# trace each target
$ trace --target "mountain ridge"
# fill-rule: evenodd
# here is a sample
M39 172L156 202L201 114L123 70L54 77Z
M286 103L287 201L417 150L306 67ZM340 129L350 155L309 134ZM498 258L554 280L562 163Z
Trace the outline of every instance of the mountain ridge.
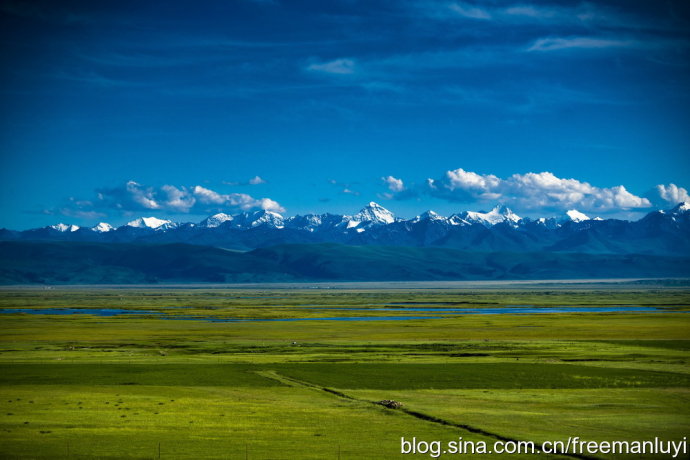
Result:
M157 244L0 241L0 284L94 284L217 283L329 281L389 281L575 279L616 278L669 278L690 277L690 257L675 257L632 254L628 255L553 253L470 252L441 248L373 246L350 246L332 243L278 245L245 252L228 251L220 248L182 244Z
M430 210L412 219L400 219L374 201L354 215L320 214L299 215L286 218L272 211L245 212L232 216L222 213L215 214L198 223L179 223L153 217L138 218L116 229L103 222L91 228L62 224L23 231L0 230L0 241L58 241L161 244L182 243L248 250L281 244L300 243L335 243L351 245L375 245L425 247L443 247L467 251L552 252L610 253L615 254L638 253L662 255L690 254L690 204L681 203L669 210L651 212L638 221L592 218L576 210L569 210L563 219L545 218L533 219L520 217L506 207L497 206L488 212L465 211L445 218Z

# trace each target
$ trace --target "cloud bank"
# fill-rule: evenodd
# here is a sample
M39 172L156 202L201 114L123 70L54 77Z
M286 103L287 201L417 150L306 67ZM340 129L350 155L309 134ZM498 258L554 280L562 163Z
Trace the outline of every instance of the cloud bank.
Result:
M340 58L331 61L319 63L313 63L306 67L308 71L320 73L340 75L347 75L355 73L356 69L356 64L353 59L345 58Z
M242 193L221 193L199 185L189 187L185 186L164 185L160 187L145 186L134 181L129 181L123 185L111 188L103 188L96 190L96 199L87 201L71 199L69 205L62 210L61 214L72 215L88 215L88 213L98 213L102 215L110 211L118 211L124 213L129 213L147 211L155 211L171 214L205 214L215 212L236 212L260 209L278 212L286 211L279 203L269 198L255 198L250 195ZM252 180L259 184L258 178L258 176Z
M555 38L544 38L536 40L527 51L540 51L544 52L571 49L593 49L629 47L639 45L639 43L631 40L608 39L587 37L572 37L564 38L559 37Z
M598 187L573 178L560 178L549 172L517 174L504 178L491 174L481 174L459 168L447 172L439 178L428 178L426 183L405 188L402 181L391 176L383 178L388 187L388 192L382 195L387 198L401 200L423 196L430 196L452 202L486 204L501 203L521 210L560 211L571 209L577 209L588 212L611 213L674 205L681 201L690 201L687 190L674 184L660 185L644 197L637 196L621 185L606 188Z
M680 202L690 202L690 197L687 190L683 187L679 187L674 184L664 185L660 183L649 195L651 200L652 200L659 206L669 205L674 205Z
M404 190L405 189L404 184L402 180L394 177L392 176L386 176L388 177L383 177L382 179L387 185L389 190L395 192L400 192Z
M246 181L225 181L221 182L225 185L234 186L244 186L257 185L266 184L268 181L258 175Z

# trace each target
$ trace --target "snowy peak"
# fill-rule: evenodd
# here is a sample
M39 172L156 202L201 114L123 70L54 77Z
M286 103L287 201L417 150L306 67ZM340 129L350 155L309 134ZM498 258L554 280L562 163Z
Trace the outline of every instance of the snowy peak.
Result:
M490 218L497 220L506 222L516 223L520 221L521 217L515 214L512 210L505 206L497 206L487 214L492 217Z
M429 210L412 219L400 219L378 204L370 203L355 215L329 214L307 214L286 218L274 212L262 210L233 214L217 213L206 218L201 224L180 224L153 217L138 218L114 231L107 222L81 228L75 225L62 224L17 232L0 229L0 241L23 240L72 241L139 243L196 243L220 247L247 250L279 244L301 244L324 243L393 246L447 247L466 251L495 252L551 251L631 253L642 250L646 253L676 256L680 254L690 256L690 202L678 204L671 209L651 212L641 220L629 221L620 219L600 221L598 217L590 217L575 209L561 211L562 216L521 218L506 207L498 206L487 212L464 212L445 217Z
M673 214L674 215L682 214L686 213L690 211L690 203L686 202L680 202L680 203L670 210L669 213Z
M558 220L552 217L547 218L541 217L534 221L538 225L542 226L548 229L552 230L560 227Z
M114 230L114 227L107 223L102 222L90 228L92 229L90 230L99 233L105 233Z
M73 232L78 231L80 227L76 225L70 225L62 223L58 223L60 224L52 225L49 227L61 233Z
M449 226L459 226L481 225L487 228L491 228L498 224L506 224L512 228L537 226L553 230L561 227L565 221L575 223L601 221L599 217L592 218L576 209L569 209L562 218L544 217L536 219L523 219L505 206L497 206L487 212L466 211L446 217L429 210L409 220L396 218L393 213L375 202L370 202L355 215L326 214L316 214L298 215L286 218L276 212L261 210L231 215L222 212L209 216L198 225L190 224L183 225L154 217L142 217L131 221L121 228L134 228L154 230L158 232L179 229L200 228L213 229L225 226L238 230L246 230L254 228L277 229L289 228L324 235L326 239L354 233L388 231L384 226L397 222L405 222L415 224L423 222L432 222L443 225L434 225L450 231ZM680 223L690 222L690 202L681 202L671 209L664 211L656 211L649 214L646 220L657 217ZM80 226L61 223L44 228L67 235L80 230ZM99 234L104 234L115 230L109 223L101 222L94 226L83 228ZM401 232L406 230L393 228L395 232ZM80 231L73 236L78 237Z
M580 222L590 220L590 218L586 215L574 209L573 209L566 211L566 214L569 220L573 222Z
M352 217L351 220L356 225L348 225L348 227L352 227L356 226L360 223L379 224L383 225L395 222L395 216L390 211L383 207L372 201L364 208Z
M292 228L313 232L323 224L323 217L320 215L309 214L302 216L295 216L285 219L285 224Z
M690 223L690 203L686 202L681 202L671 209L666 212L666 218L669 219L677 224L683 222Z
M248 216L249 227L256 227L264 225L275 228L284 228L284 220L283 216L277 213L270 211L263 210L261 211L257 211Z
M126 226L130 227L139 228L147 228L157 230L162 230L171 228L175 227L172 221L168 220L159 219L154 217L144 217L133 220L127 223Z
M259 210L261 211L249 212L244 212L234 216L222 215L226 217L221 217L217 220L223 220L223 222L231 222L231 228L242 230L263 226L280 229L285 227L284 226L285 221L282 215L271 211ZM206 224L206 221L213 220L220 215L217 214L212 216L201 223L202 226ZM212 221L210 225L215 225ZM214 226L218 227L220 224ZM215 228L210 226L209 226L209 228Z
M199 223L200 227L209 228L214 228L218 227L224 223L233 220L233 217L227 214L223 213L217 213L217 214L210 216Z
M447 217L442 216L431 210L428 210L412 219L412 222L416 222L414 223L425 221L430 221L439 222L448 221Z
M506 222L512 225L516 224L522 219L507 207L498 205L489 212L480 212L466 211L458 215L453 216L453 224L479 224L490 227L500 223Z

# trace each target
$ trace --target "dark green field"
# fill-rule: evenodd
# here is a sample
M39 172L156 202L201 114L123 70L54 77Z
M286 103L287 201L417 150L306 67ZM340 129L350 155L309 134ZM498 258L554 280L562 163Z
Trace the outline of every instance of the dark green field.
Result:
M690 293L683 285L588 284L422 289L281 289L277 290L173 289L4 290L0 296L0 308L108 308L146 311L116 316L0 313L0 458L175 458L336 459L431 458L400 455L400 437L448 442L459 438L492 443L498 439L545 441L577 436L589 440L680 440L690 432ZM548 313L563 306L655 306L657 311ZM515 309L515 305L539 309L531 314L461 314L440 310L419 312L419 308ZM328 320L322 318L383 317L431 316L432 318L364 321ZM374 403L387 398L403 402L402 409L389 409Z

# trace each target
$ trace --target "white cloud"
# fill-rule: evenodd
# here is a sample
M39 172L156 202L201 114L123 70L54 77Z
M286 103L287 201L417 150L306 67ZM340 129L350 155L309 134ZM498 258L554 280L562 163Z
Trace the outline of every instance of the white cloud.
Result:
M280 204L273 200L266 198L256 199L247 194L239 193L221 194L201 186L195 186L193 190L194 197L202 204L209 204L217 206L216 210L226 210L230 211L240 209L245 211L253 209L260 209L278 212L284 212L285 210Z
M629 19L623 17L614 10L588 3L571 6L561 6L551 5L547 6L529 5L516 5L502 9L500 12L504 21L519 22L531 22L568 25L566 24L583 24L591 27L597 24L615 25L623 21L629 21Z
M159 205L154 198L154 194L153 189L143 187L135 181L128 181L125 186L131 200L146 209L159 209ZM103 194L99 192L99 197L103 197Z
M687 190L685 188L676 186L676 185L672 183L668 185L661 184L656 186L656 190L658 197L666 203L663 204L669 204L673 206L681 202L690 202L690 197Z
M192 189L195 196L201 203L205 204L209 204L220 205L226 201L226 197L216 192L201 186L196 186Z
M466 171L459 167L457 170L447 171L446 176L448 183L447 187L451 190L460 189L478 191L484 193L492 193L489 191L499 185L501 180L497 177L493 175L480 175L476 173Z
M464 17L472 19L483 19L481 20L491 19L491 14L485 10L468 4L455 2L448 5L448 7L452 12Z
M347 183L340 182L334 179L330 179L329 178L328 183L341 189L340 193L353 195L354 196L360 196L360 192L353 190L352 185ZM353 183L357 185L357 182Z
M569 49L593 49L612 48L631 47L639 44L638 42L630 40L607 39L587 37L569 37L567 38L555 37L537 39L527 50L531 52L545 52Z
M355 196L359 196L360 194L361 193L350 189L346 187L342 191L342 193L346 194L350 194Z
M257 175L258 176L256 176L248 181L249 185L254 185L265 184L267 181Z
M522 16L530 18L552 18L558 15L558 11L550 8L542 8L536 7L532 5L523 5L521 6L517 6L509 7L504 10L504 13L511 16Z
M501 203L523 210L559 210L575 209L602 213L633 209L648 208L653 206L649 199L632 194L622 185L606 188L602 188L574 179L559 178L550 172L516 174L504 179L491 174L480 174L460 168L446 172L440 179L428 179L425 185L418 188L419 192L443 199L456 202ZM396 197L401 200L404 196L400 194Z
M236 212L257 209L284 212L284 208L277 202L269 198L255 198L250 195L241 193L232 193L224 194L199 185L188 187L171 185L167 184L157 188L148 186L144 186L134 181L129 181L124 186L97 190L96 199L91 201L81 200L71 200L69 208L83 213L98 212L100 216L105 211L114 210L127 213L154 210L164 213L172 214L179 213L191 213L202 214L214 212ZM262 179L258 176L253 179Z
M268 182L261 177L257 175L247 181L222 181L223 184L235 187L239 186L258 185L267 183Z
M356 63L354 60L346 58L342 58L331 61L322 63L314 63L308 66L307 70L315 72L340 75L354 74L356 70Z
M165 185L160 188L166 194L166 198L163 204L164 207L180 212L188 212L195 204L195 198L189 194L187 190L183 187L180 189L171 185Z
M659 29L666 28L663 22L653 18L640 18L634 15L626 14L624 9L598 5L591 2L573 3L569 5L552 3L545 5L538 2L507 5L503 2L476 2L472 3L441 1L433 2L425 1L411 2L412 10L417 16L420 12L426 16L440 20L449 20L466 18L478 20L489 20L502 27L506 25L539 24L547 24L553 26L584 26L591 30L615 28L633 30L642 30L646 28Z
M284 208L277 202L271 199L267 198L263 198L259 200L259 207L264 210L268 211L279 212L285 212L285 208Z
M389 190L395 192L400 192L404 190L405 189L404 184L402 180L394 177L392 176L386 176L388 177L383 177L382 179L387 185Z

